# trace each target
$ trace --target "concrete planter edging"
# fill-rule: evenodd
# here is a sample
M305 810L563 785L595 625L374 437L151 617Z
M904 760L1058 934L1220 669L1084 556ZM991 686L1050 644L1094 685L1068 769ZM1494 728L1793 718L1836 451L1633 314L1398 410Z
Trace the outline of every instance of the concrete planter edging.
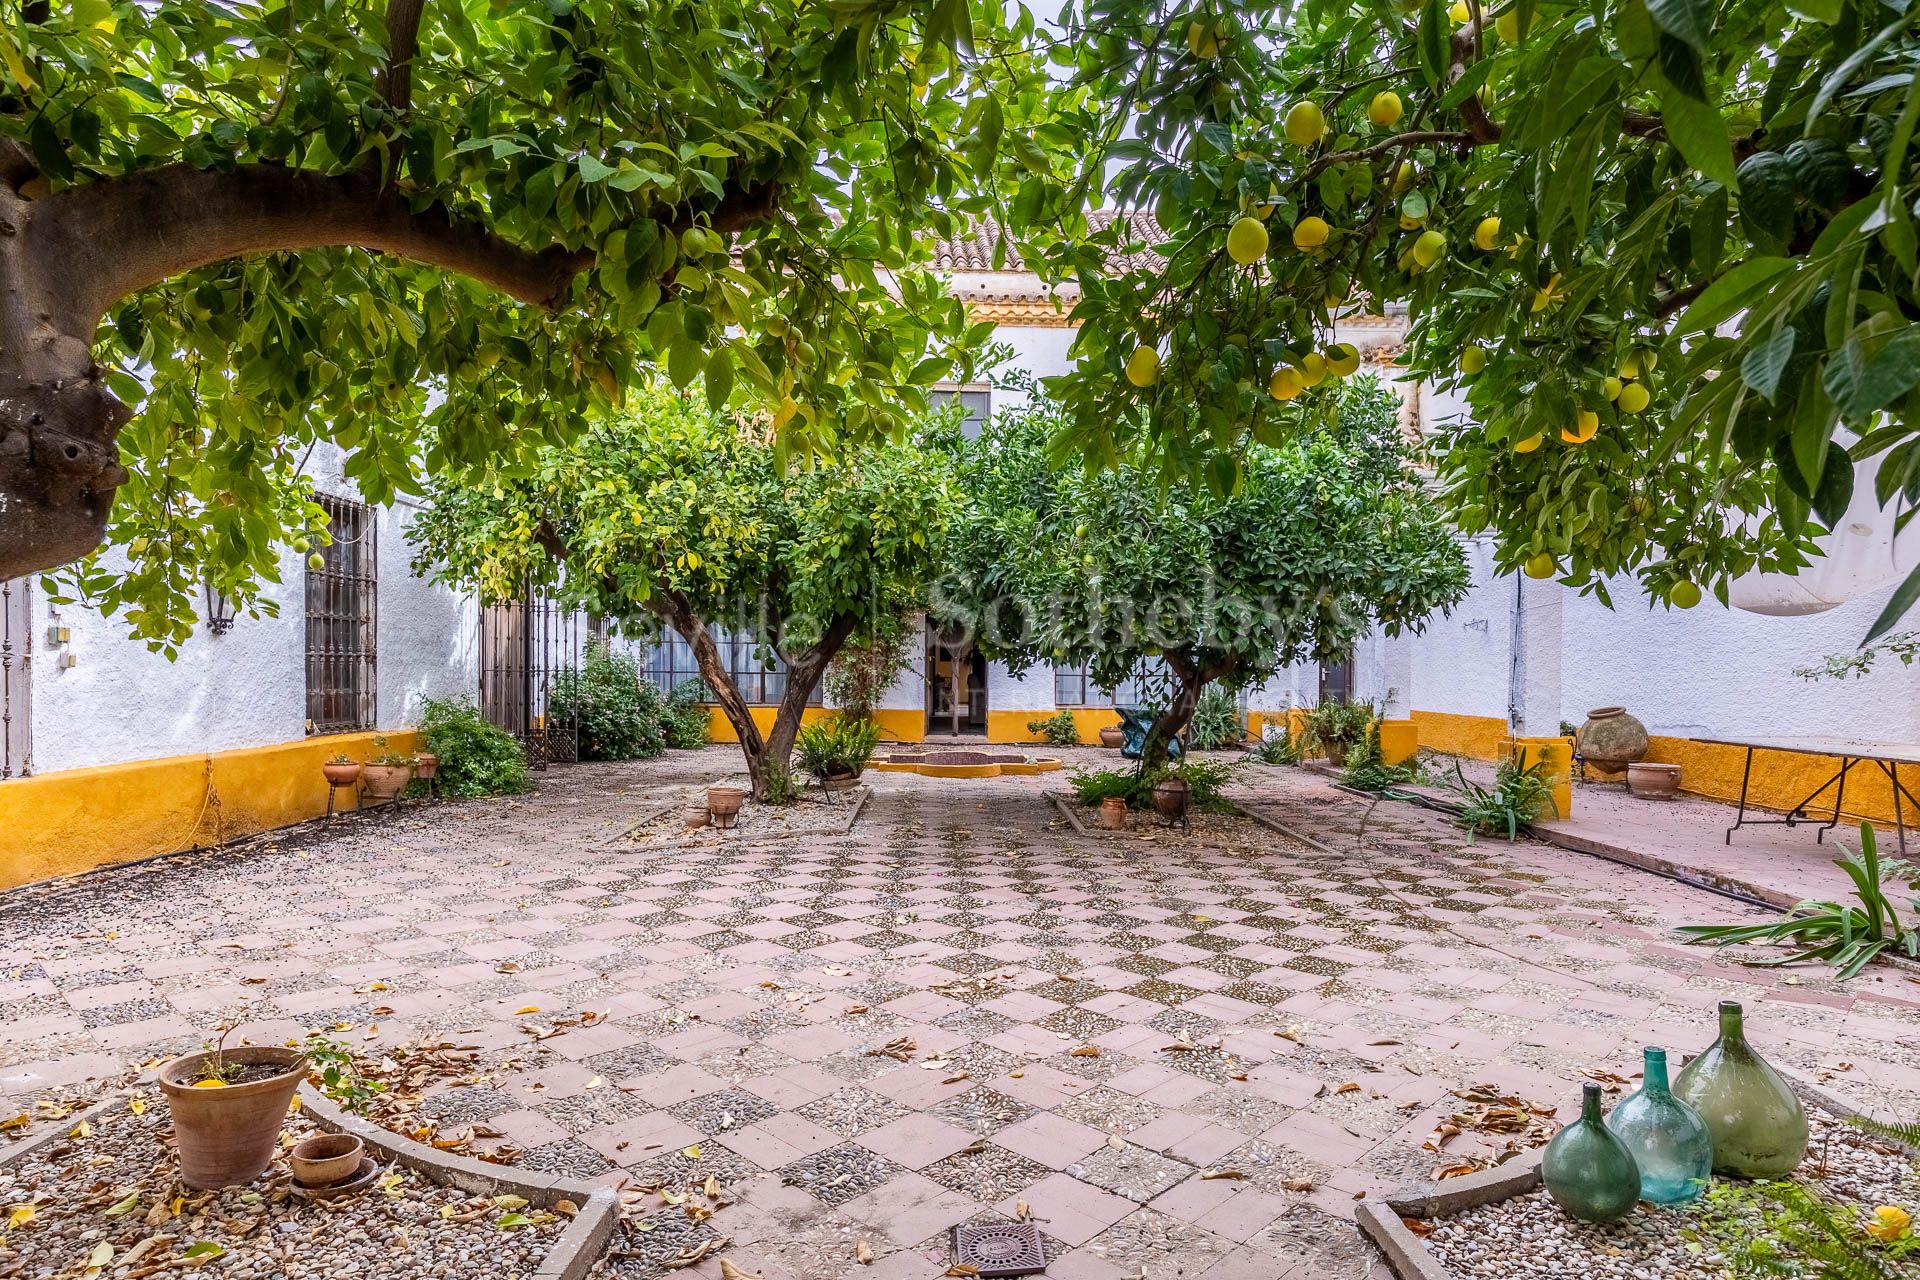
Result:
M550 1209L563 1198L579 1207L530 1280L583 1280L603 1254L619 1220L618 1196L611 1189L444 1152L416 1142L349 1113L309 1086L300 1093L301 1108L320 1129L350 1134L395 1163L419 1173L433 1181L481 1196L518 1195L539 1208Z

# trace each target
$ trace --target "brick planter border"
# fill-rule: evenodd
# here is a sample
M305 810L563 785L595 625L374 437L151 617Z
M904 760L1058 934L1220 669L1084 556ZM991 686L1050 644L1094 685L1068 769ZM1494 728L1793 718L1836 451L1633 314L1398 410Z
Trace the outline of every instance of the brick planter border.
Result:
M1417 1235L1402 1223L1402 1216L1419 1219L1438 1218L1533 1191L1541 1185L1539 1167L1544 1148L1526 1152L1502 1166L1442 1182L1405 1187L1379 1201L1367 1200L1356 1205L1356 1222L1362 1232L1383 1254L1388 1267L1399 1280L1459 1280L1458 1274L1446 1268ZM1841 1119L1864 1114L1874 1118L1798 1072L1778 1067L1806 1104ZM1920 1159L1920 1151L1898 1143L1915 1159Z

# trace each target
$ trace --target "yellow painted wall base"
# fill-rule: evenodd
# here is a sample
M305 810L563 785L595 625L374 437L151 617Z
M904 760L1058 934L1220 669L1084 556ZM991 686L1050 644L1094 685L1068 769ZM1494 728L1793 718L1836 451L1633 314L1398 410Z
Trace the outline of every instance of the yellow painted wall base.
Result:
M709 721L708 738L711 743L737 743L739 738L730 721L718 706L709 707ZM777 708L770 705L756 705L749 709L753 720L762 735L766 735L771 729L777 714ZM802 725L809 724L833 714L829 709L809 706L802 711Z
M322 736L268 746L45 773L0 785L0 888L83 872L100 866L211 845L321 816L326 812L328 791L320 766L338 753L362 760L377 753L370 733ZM421 735L415 730L388 731L389 750L407 754L421 749ZM354 792L342 789L336 804L354 808Z
M1557 736L1524 736L1502 743L1501 757L1517 756L1516 764L1525 770L1537 764L1542 765L1541 773L1551 786L1554 809L1552 817L1566 819L1572 816L1572 802L1573 738Z
M987 715L986 740L993 743L1020 744L1045 742L1044 737L1028 728L1029 722L1046 718L1056 713L1048 710L1018 710L994 711L990 709ZM1119 715L1110 708L1069 708L1074 721L1077 735L1082 744L1098 745L1100 729L1120 724Z
M1380 724L1380 738L1382 763L1389 767L1401 765L1413 759L1417 754L1419 744L1418 727L1412 720L1382 720Z
M1733 804L1739 799L1746 752L1740 748L1682 738L1653 735L1646 758L1648 762L1676 764L1681 768L1680 791ZM1837 757L1756 751L1747 799L1750 806L1782 812L1801 802L1840 767ZM1433 750L1485 760L1498 759L1500 743L1508 737L1506 722L1498 718L1418 711L1410 713L1419 730L1420 744ZM1848 776L1844 820L1890 822L1895 818L1892 793L1884 773L1875 767L1856 765ZM1901 779L1909 789L1920 793L1920 767L1901 766ZM1831 787L1815 801L1814 812L1824 803L1830 816L1834 795Z
M925 715L923 711L916 709L879 708L872 711L872 718L879 729L883 740L898 742L918 742L925 738Z

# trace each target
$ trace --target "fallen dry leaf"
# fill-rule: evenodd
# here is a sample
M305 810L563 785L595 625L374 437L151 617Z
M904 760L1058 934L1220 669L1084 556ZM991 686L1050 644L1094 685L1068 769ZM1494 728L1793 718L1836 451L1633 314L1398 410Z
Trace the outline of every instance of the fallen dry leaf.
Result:
M1281 1184L1284 1190L1303 1193L1312 1191L1316 1185L1312 1179L1303 1177L1284 1179Z
M1101 1051L1097 1045L1088 1044L1077 1047L1070 1051L1069 1056L1079 1058L1097 1058L1101 1056Z
M874 1260L874 1253L868 1240L862 1239L856 1245L856 1260L863 1265L871 1265Z
M759 1274L747 1272L726 1258L722 1258L719 1265L722 1280L763 1280Z
M1245 1175L1240 1170L1231 1168L1220 1169L1203 1171L1200 1175L1201 1180L1244 1180Z

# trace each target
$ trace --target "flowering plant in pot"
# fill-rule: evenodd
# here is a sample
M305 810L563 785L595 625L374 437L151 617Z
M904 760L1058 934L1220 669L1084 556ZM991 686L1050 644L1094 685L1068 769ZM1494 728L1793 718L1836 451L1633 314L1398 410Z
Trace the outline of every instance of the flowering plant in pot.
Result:
M388 739L383 735L377 735L371 740L378 753L363 764L361 773L368 794L376 798L389 799L398 794L410 781L415 762L412 757L390 751Z
M359 779L362 765L344 753L338 753L323 764L323 774L330 786L351 786Z
M805 726L799 732L794 760L797 767L819 779L825 790L846 790L855 785L872 756L878 741L878 728L871 720L843 715L836 715Z
M265 1171L271 1162L292 1098L308 1070L306 1055L299 1049L261 1046L225 1047L230 1028L223 1028L219 1039L198 1052L179 1056L160 1066L156 1078L172 1117L183 1183L198 1190L247 1184Z

